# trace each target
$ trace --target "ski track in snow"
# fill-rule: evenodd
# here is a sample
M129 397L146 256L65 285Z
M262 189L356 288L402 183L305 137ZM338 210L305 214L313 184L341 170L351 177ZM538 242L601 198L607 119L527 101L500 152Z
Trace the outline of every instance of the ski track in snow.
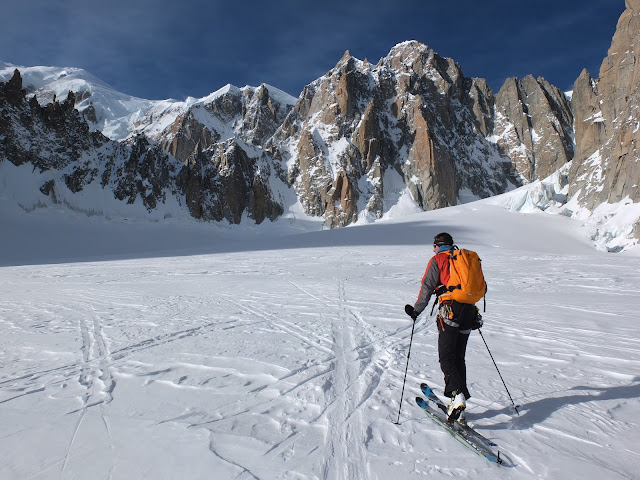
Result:
M423 380L442 391L434 322L425 313L416 324L400 421L395 425L412 326L402 307L414 301L431 250L426 246L380 245L337 246L101 262L0 268L0 450L0 478L91 478L350 479L427 478L516 479L540 478L635 479L640 462L638 419L640 415L640 338L637 333L640 275L638 259L586 251L570 255L489 247L489 239L474 246L482 255L489 286L483 332L521 414L516 415L479 335L471 335L467 355L471 394L467 415L469 422L499 445L507 465L499 468L472 454L424 416L413 400Z

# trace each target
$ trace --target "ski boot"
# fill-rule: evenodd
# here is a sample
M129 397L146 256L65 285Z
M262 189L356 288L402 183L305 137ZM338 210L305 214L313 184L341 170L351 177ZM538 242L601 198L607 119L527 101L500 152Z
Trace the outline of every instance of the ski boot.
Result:
M466 407L466 396L462 393L454 392L451 398L447 413L447 421L451 423L457 420Z
M459 416L457 420L455 421L459 424L465 426L467 425L467 423L464 411L461 411Z

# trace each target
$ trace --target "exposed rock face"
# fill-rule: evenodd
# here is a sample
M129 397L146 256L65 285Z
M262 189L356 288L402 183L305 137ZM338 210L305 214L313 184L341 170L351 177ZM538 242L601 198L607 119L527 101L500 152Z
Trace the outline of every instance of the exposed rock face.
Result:
M227 220L231 223L239 223L245 210L258 224L266 218L274 219L283 213L282 205L275 200L269 185L271 170L265 162L250 157L231 140L224 145L210 143L210 148L203 151L201 144L195 146L196 153L183 163L164 151L162 146L143 135L136 135L124 143L111 141L98 132L91 132L80 113L74 109L75 97L71 92L65 101L51 103L42 108L34 97L27 102L20 75L17 70L11 80L0 87L0 161L6 159L17 166L28 163L41 172L47 172L46 179L40 189L41 193L57 204L63 185L69 192L77 193L96 182L105 190L111 191L115 199L132 204L139 199L149 212L161 207L171 195L180 204L186 204L193 217L209 220ZM207 141L211 138L209 130L202 128L200 132ZM187 132L191 116L179 124ZM185 144L176 143L177 149Z
M584 70L574 85L572 104L575 115L575 126L576 156L569 175L573 180L570 186L570 195L577 194L581 204L591 209L604 202L616 203L627 197L634 202L640 201L640 190L638 186L640 178L640 0L627 0L625 10L619 20L608 54L601 66L598 80L592 79Z
M196 119L193 111L189 111L178 116L176 120L165 130L164 134L157 137L164 149L180 160L185 161L195 154L198 147L206 149L210 147L220 140L220 134L207 128Z
M245 88L242 92L243 96L242 111L242 124L240 137L247 142L254 145L262 145L274 134L277 129L283 122L286 116L293 107L278 100L271 95L268 87L263 84L255 90Z
M361 213L379 219L383 213L384 198L393 189L384 187L386 183L408 185L414 199L425 210L457 204L460 196L486 197L505 190L511 179L511 164L482 133L491 129L491 107L493 99L484 81L465 79L459 67L453 60L440 57L426 46L417 42L406 42L397 46L376 66L355 59L347 51L334 69L305 88L295 108L275 136L279 157L290 161L289 177L305 210L310 215L324 215L328 227L343 226L356 220Z
M74 162L78 161L84 152L104 145L108 140L99 133L89 134L88 127L74 107L76 97L71 92L63 102L54 102L42 108L34 97L27 103L20 73L16 70L13 77L7 82L0 85L0 139L0 160L5 157L17 166L29 162L41 171L52 169L62 169ZM49 139L52 141L39 141L42 139Z
M93 182L99 182L102 187L111 189L117 199L132 203L139 197L148 210L155 209L158 204L165 202L167 191L171 191L170 175L176 168L176 161L155 145L151 145L145 137L137 137L127 146L111 141L98 132L89 132L89 127L74 107L75 97L71 91L63 102L54 102L41 107L35 98L27 101L21 88L23 82L17 70L11 80L5 84L0 84L0 138L0 160L5 159L18 166L28 163L41 172L47 172L49 178L39 190L55 202L58 198L57 189L64 185L71 193L77 193Z
M466 99L466 105L473 113L473 119L476 127L485 137L490 136L494 129L494 107L495 99L492 91L487 84L485 79L477 78L467 79L469 95Z
M159 145L151 142L145 137L140 135L133 138L129 146L119 145L115 148L115 154L108 157L105 163L100 165L101 173L101 186L108 189L112 189L115 197L132 205L139 196L147 210L155 210L160 203L165 203L168 195L176 195L177 191L172 180L178 170L178 164L175 159L166 154Z
M178 176L178 186L185 196L188 208L192 216L199 219L218 221L225 219L230 223L239 224L245 211L258 224L267 219L274 220L283 213L283 206L274 199L269 184L270 169L267 164L251 158L232 139L205 151L198 147L195 155L188 160Z
M278 90L262 85L257 88L246 87L242 89L230 86L204 99L184 108L179 107L177 112L172 108L159 112L152 111L136 125L136 132L143 133L161 144L164 149L182 161L186 161L197 153L198 144L204 150L231 139L236 139L249 145L260 147L273 135L293 106L271 95L269 89ZM165 128L158 130L156 124L166 121L170 124Z
M584 68L574 85L571 105L575 117L574 126L575 130L576 160L574 163L574 174L577 166L594 153L599 150L600 146L604 144L606 140L606 134L604 120L601 114L597 90L597 80L592 78L587 70Z
M564 94L542 78L535 79L530 75L520 80L513 78L507 80L496 96L495 105L495 128L494 133L502 153L511 157L517 171L526 183L549 176L573 158L573 143L572 134L573 118L570 105Z

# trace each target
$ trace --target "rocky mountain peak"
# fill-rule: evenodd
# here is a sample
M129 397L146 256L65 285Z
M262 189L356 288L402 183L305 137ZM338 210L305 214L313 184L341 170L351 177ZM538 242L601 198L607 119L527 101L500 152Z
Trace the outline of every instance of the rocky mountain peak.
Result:
M352 65L356 59L350 54L349 50L346 50L341 58L337 63L335 68L338 68L342 66L347 66L350 64Z
M409 41L395 46L383 61L383 65L397 73L396 75L398 82L406 92L416 89L432 96L446 95L461 101L467 92L463 84L464 77L461 68L453 59L440 56L426 45L415 41Z
M24 101L25 93L22 87L23 86L22 77L18 69L15 69L12 77L5 83L0 86L0 93L6 100L9 104L16 106L20 105Z
M577 195L580 203L590 209L602 203L617 203L627 198L634 202L640 201L640 190L636 187L640 176L640 79L640 0L627 0L626 9L620 17L609 51L600 68L599 79L594 80L584 70L574 85L572 107L576 115L575 126L576 157L569 175L576 180L570 184L570 195Z
M494 133L497 139L497 143L503 153L510 156L518 173L526 183L545 178L573 159L573 134L572 129L573 119L570 103L562 92L542 78L535 79L531 74L521 79L511 78L507 80L496 96L495 103L496 120Z
M392 68L403 70L411 69L419 72L426 63L436 54L426 44L413 40L399 43L392 48L388 55L383 59L383 63Z
M424 44L413 41L397 45L374 67L346 54L330 72L305 88L296 107L295 129L287 121L287 131L292 132L293 138L280 135L279 157L293 159L288 176L309 215L324 215L328 226L335 227L351 223L361 216L380 219L384 211L384 198L392 192L385 184L399 181L407 185L417 203L426 210L456 204L459 193L486 196L505 188L508 182L510 165L509 159L500 155L495 147L483 137L476 125L487 125L491 102L482 97L491 90L483 83L465 79L457 63L437 55ZM489 176L482 165L486 160L493 166L501 165ZM474 85L475 100L468 91Z

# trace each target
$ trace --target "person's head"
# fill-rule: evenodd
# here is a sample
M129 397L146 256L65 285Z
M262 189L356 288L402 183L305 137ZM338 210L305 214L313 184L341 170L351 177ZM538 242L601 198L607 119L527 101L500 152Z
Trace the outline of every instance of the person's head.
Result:
M452 246L454 244L452 236L448 233L444 232L438 234L434 237L434 241L433 243L434 247L434 251L444 245Z

